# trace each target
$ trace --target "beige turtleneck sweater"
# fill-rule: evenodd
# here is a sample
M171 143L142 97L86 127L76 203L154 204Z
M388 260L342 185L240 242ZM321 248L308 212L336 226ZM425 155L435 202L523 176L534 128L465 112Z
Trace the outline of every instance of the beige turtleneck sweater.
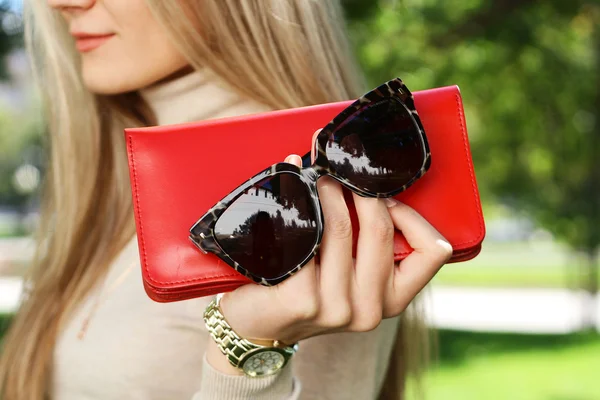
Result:
M155 303L146 296L142 284L137 242L134 237L114 261L105 280L98 285L81 305L60 335L55 350L52 392L54 400L122 400L127 399L162 400L216 400L271 399L368 400L376 398L383 380L396 334L398 318L384 320L377 329L366 333L331 334L301 341L299 351L285 369L275 376L260 378L226 375L216 370L206 361L205 352L209 337L202 318L203 311L211 298L202 298L166 304ZM267 111L265 106L240 96L208 79L199 71L145 90L142 94L154 110L160 125Z

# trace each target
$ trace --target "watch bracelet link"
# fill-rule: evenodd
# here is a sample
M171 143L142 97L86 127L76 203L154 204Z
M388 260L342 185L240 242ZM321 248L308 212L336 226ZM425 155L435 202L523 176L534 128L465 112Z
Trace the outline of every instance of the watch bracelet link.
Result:
M244 354L251 350L264 347L242 338L233 330L226 320L220 309L219 304L223 294L221 293L216 296L208 305L204 313L204 319L208 332L216 343L219 349L227 358L231 364L237 368L240 368L241 359ZM285 347L290 347L295 352L298 347L298 343ZM275 347L279 343L281 346L281 342L275 341Z
M212 300L204 314L204 318L208 331L220 350L228 359L233 366L238 367L241 360L240 358L245 352L258 347L247 340L238 336L225 319L218 306L216 300Z

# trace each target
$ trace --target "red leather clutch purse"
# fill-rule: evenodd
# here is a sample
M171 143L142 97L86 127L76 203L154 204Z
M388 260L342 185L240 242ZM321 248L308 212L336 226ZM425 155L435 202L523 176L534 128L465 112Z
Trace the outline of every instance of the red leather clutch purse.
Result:
M199 297L232 290L251 281L234 270L214 255L201 253L188 238L190 228L204 213L232 190L257 172L284 159L289 154L305 154L311 147L312 133L324 126L352 101L328 104L178 125L129 129L125 131L138 242L145 290L152 299L163 302ZM480 251L485 231L478 190L472 163L461 98L457 86L414 92L415 102L430 145L432 160L431 169L413 187L395 197L416 209L451 242L454 249L453 263L474 258ZM412 250L398 231L395 238L395 258L399 260L407 256ZM347 196L354 225L358 227L357 218L349 195ZM358 229L354 229L356 242Z

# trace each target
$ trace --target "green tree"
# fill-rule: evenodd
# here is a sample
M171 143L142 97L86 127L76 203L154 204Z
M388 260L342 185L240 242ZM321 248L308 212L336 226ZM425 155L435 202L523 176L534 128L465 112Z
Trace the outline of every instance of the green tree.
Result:
M7 1L0 1L0 80L6 79L8 78L8 74L4 60L7 55L14 49L22 46L22 21L20 16L10 9Z
M587 259L581 285L590 292L597 293L598 253L600 246L600 45L600 5L597 0L548 1L518 0L449 0L442 2L431 0L379 1L369 4L367 12L361 15L357 1L346 2L351 30L359 58L373 84L399 75L415 90L459 83L464 99L478 180L485 198L498 200L526 213Z

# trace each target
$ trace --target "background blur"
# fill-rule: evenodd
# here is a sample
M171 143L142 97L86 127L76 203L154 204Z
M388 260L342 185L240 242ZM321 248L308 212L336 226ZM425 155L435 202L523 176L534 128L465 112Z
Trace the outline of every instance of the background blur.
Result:
M600 237L600 30L600 5L598 0L445 0L345 0L353 44L372 86L399 75L413 91L454 84L461 87L478 182L480 186L488 232L482 254L473 261L445 266L436 278L427 300L430 325L439 329L439 360L427 375L426 387L431 399L600 400L600 357L598 276ZM33 249L27 235L35 224L39 183L44 173L43 126L30 78L28 61L22 49L21 2L0 0L0 336L17 304L22 274Z

